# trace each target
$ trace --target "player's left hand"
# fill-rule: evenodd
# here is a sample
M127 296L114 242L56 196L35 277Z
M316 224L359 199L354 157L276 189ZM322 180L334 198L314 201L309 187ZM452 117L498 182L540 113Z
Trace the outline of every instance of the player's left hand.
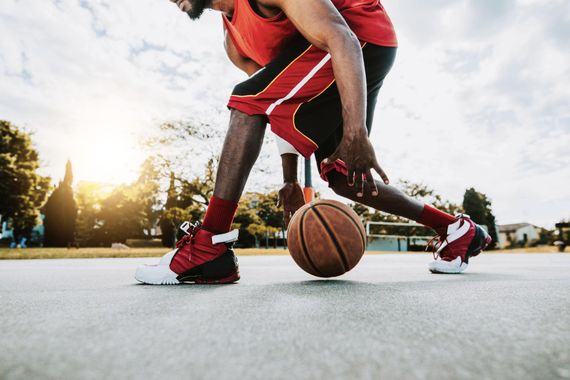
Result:
M283 186L279 191L279 195L277 205L279 207L283 206L283 214L285 226L288 226L290 220L292 216L298 209L304 205L304 198L303 191L300 186L298 182L286 182Z
M339 159L343 160L346 165L348 172L347 180L348 186L356 186L357 197L362 197L364 194L364 182L368 183L372 196L378 196L378 190L372 174L372 168L379 174L385 184L389 184L389 180L386 174L380 166L377 161L374 149L366 133L364 128L355 133L346 133L343 138L336 151L330 156L323 161L326 163L332 163Z

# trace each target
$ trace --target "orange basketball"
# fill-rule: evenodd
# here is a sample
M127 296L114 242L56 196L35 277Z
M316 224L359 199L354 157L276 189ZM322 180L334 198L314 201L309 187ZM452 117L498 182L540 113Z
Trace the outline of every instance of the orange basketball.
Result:
M318 200L305 205L296 212L290 222L288 229L288 248L295 262L305 271L315 276L322 277L333 277L338 276L352 269L360 261L366 246L366 236L364 228L357 214L348 206L340 202L332 200Z

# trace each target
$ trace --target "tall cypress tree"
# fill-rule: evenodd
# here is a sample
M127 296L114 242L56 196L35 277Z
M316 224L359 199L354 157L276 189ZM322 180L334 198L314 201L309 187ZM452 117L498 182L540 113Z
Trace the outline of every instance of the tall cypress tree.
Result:
M173 171L170 174L170 181L167 196L166 204L165 204L162 216L160 220L160 226L162 234L162 238L161 238L163 246L168 247L173 247L175 243L176 237L176 228L172 219L169 217L168 212L169 210L178 206L178 195L175 184L175 177Z
M65 247L75 242L75 226L77 214L77 208L73 193L72 184L73 180L72 167L71 163L68 159L64 178L50 196L44 208L45 220L44 218L45 234L44 245L50 247Z
M496 225L496 219L491 208L492 204L486 195L477 191L473 188L468 188L464 195L463 206L465 213L469 215L474 222L481 225L486 225L489 233L493 240L492 245L488 248L494 248L498 240Z

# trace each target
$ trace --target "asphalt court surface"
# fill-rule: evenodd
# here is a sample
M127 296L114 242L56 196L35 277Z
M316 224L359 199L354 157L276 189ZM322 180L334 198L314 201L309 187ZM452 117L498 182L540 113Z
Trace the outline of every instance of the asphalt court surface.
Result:
M473 259L468 271L461 275L432 275L427 270L428 254L396 254L391 255L366 255L354 270L336 279L320 280L301 271L288 256L248 256L240 258L241 281L237 284L221 286L150 286L137 284L132 275L139 263L154 263L157 259L115 259L0 261L0 379L56 378L61 379L139 378L150 379L292 379L570 379L570 254L485 254Z

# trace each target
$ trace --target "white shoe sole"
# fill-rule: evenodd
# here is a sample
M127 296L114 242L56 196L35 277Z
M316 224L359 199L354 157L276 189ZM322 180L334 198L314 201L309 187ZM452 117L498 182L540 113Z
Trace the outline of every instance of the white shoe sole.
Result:
M462 262L460 257L457 257L456 259L450 262L446 261L440 259L432 261L428 266L430 272L434 273L453 274L457 274L461 273L467 269L468 265L467 263Z
M135 279L140 282L147 284L156 285L176 285L181 283L177 278L178 275L169 268L169 266L161 265L140 265L137 269L135 275Z
M162 257L157 265L140 265L135 272L135 279L140 282L147 284L158 285L176 285L182 283L177 279L178 275L170 269L170 263L177 250L170 251Z

